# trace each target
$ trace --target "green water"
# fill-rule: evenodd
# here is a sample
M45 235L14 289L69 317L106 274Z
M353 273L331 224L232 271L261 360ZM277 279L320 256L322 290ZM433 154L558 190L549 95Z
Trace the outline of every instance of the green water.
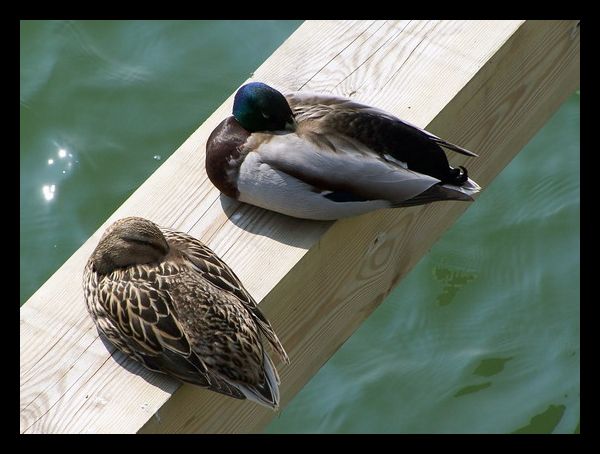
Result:
M268 427L268 433L315 432L415 432L573 433L580 430L579 361L580 242L579 237L579 92L573 94L542 130L419 263L386 300ZM247 21L35 22L21 22L20 119L20 299L21 305L98 227L299 25L301 21Z

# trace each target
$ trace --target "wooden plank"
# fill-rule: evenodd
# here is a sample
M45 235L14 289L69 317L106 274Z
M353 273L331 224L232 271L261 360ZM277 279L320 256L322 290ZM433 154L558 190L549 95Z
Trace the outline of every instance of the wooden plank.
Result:
M21 432L260 432L275 414L252 403L231 399L143 370L101 343L85 310L81 286L82 268L106 225L129 214L147 217L160 224L180 229L203 240L229 263L258 301L288 350L292 365L279 367L282 378L282 409L469 205L455 201L399 210L387 210L333 223L297 220L225 199L207 180L204 170L204 145L211 130L231 111L231 96L89 239L21 308ZM579 84L579 32L573 21L318 21L304 23L255 73L253 78L287 89L309 89L345 95L386 110L479 153L481 158L468 160L470 175L485 188ZM467 157L451 156L452 165L467 164Z

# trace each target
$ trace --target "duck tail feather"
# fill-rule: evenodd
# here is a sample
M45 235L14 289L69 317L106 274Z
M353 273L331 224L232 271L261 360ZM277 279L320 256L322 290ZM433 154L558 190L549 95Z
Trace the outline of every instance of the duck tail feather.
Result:
M446 141L438 137L434 137L436 138L433 138L434 142L443 147L459 153L467 156L474 157L479 157L479 155L469 150Z
M404 207L420 205L438 201L456 200L461 201L474 201L473 195L477 193L482 189L476 182L469 178L461 186L448 184L437 184L432 186L420 194L407 200L393 205L396 207Z
M263 351L265 382L260 386L252 386L245 384L236 383L235 385L244 395L247 399L276 410L278 409L280 396L279 389L280 378L271 360L265 351Z

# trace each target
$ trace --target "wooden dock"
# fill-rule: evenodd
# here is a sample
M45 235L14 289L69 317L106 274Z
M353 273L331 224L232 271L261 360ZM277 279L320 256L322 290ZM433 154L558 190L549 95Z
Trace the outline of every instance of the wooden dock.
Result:
M333 223L299 220L238 203L221 196L207 178L204 168L205 143L212 129L231 112L233 94L191 136L20 309L20 432L25 433L87 433L260 432L277 413L249 402L235 400L149 372L104 345L86 311L81 283L84 264L106 227L116 219L131 215L143 216L165 226L185 231L205 242L231 266L261 306L290 355L291 365L277 364L282 378L282 409L336 351L470 204L459 202L445 202L419 207L382 211ZM331 92L382 108L480 154L476 160L452 154L451 165L468 165L470 175L485 189L579 84L579 21L406 21L306 21L252 76L282 89Z

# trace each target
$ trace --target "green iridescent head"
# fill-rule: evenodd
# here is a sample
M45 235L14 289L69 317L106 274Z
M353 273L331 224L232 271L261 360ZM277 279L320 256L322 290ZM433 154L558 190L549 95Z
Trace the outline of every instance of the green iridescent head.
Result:
M293 130L295 122L293 113L286 99L280 92L269 86L260 82L252 82L241 87L237 92L234 99L233 114L235 118L240 124L245 129L250 132L263 131L270 131Z

